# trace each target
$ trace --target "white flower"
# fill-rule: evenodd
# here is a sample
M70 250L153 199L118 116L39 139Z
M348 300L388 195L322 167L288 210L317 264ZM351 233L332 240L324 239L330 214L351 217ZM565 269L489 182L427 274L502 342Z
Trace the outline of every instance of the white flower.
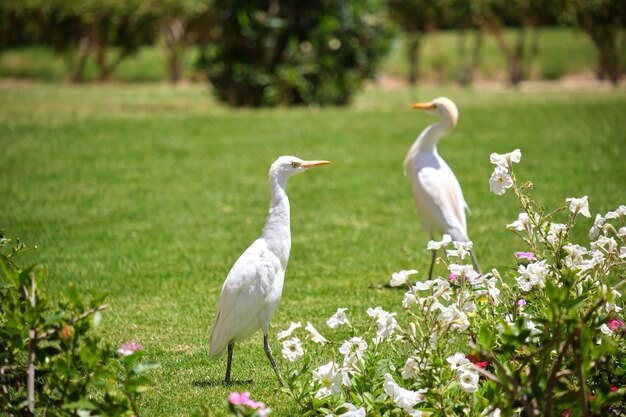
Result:
M591 248L592 250L601 252L604 251L607 253L616 254L618 247L617 241L612 237L600 236L597 241L591 243Z
M411 269L413 270L403 270L392 274L392 277L390 282L390 286L392 287L396 287L404 285L410 284L408 277L411 275L415 274L419 271Z
M450 244L452 240L451 236L448 234L444 234L441 241L436 241L432 240L428 242L427 246L427 250L438 250L443 248Z
M619 258L624 259L626 258L626 246L624 246L620 248L620 251Z
M626 237L626 227L620 227L620 228L617 233L617 236L620 237Z
M326 323L330 328L334 329L341 325L348 323L348 320L345 311L349 309L346 308L338 308L337 312L332 316L330 317Z
M457 279L462 280L467 280L472 284L480 275L475 271L471 265L451 264L447 267L450 273L458 276Z
M604 218L607 219L616 219L622 217L626 217L626 205L621 205L614 211L610 211L605 214Z
M305 328L310 334L311 336L311 340L316 343L323 345L329 341L321 335L314 327L310 322L308 322Z
M589 239L595 239L598 235L604 224L605 218L600 215L601 214L596 214L595 220L593 225L589 231Z
M339 347L339 352L344 355L344 361L343 366L352 370L357 368L358 361L362 358L364 353L368 346L366 342L363 338L359 337L352 337L352 338L344 342L340 348Z
M579 245L569 243L563 246L567 254L564 260L566 265L570 268L578 268L583 260L583 255L586 255L588 253L587 249Z
M567 226L564 224L554 223L550 223L549 231L546 238L552 245L556 247L561 239L565 234Z
M577 214L579 213L588 218L592 217L589 210L588 199L586 195L580 198L566 198L566 202L570 202L569 209L572 213Z
M407 291L404 295L402 302L402 306L406 309L411 307L412 306L417 302L417 298L414 293L413 291Z
M292 362L296 361L298 359L304 355L304 351L302 347L301 341L296 336L283 342L282 354L284 358Z
M449 325L451 330L456 330L462 332L466 330L469 326L469 322L466 314L459 310L456 305L453 304L447 307L443 307L440 314L437 319Z
M374 319L377 325L377 337L387 338L394 334L394 330L397 324L395 317L396 313L391 313L387 312L378 306L374 309L368 307L367 314Z
M423 359L415 357L409 357L406 361L402 369L401 375L403 379L416 379L420 371L422 371L423 366L421 362Z
M494 305L497 306L500 304L500 289L497 288L497 284L498 282L497 278L493 277L492 277L487 280L486 279L488 293Z
M533 263L527 265L519 265L518 272L521 276L514 278L516 279L518 288L525 292L530 291L535 286L543 288L545 285L545 278L549 271L549 266L547 265L545 260Z
M446 360L451 366L451 370L455 370L460 367L468 364L471 363L469 359L467 359L465 355L460 352L458 352L453 355L446 358Z
M531 219L526 212L524 212L519 214L517 220L507 225L507 229L512 230L522 231L526 230L527 234L531 234L534 228L533 223ZM535 223L539 222L539 215L535 213L534 218Z
M291 323L288 329L278 333L277 336L277 340L281 340L287 337L291 336L294 330L302 326L300 321L296 323L292 322Z
M318 383L321 385L314 398L324 398L332 395L336 395L340 393L342 389L341 387L344 376L337 368L336 364L332 360L325 365L320 366L317 370L312 371L313 377L312 384Z
M541 333L542 333L541 329L537 327L537 326L532 320L532 316L527 313L522 312L521 315L524 319L524 329L529 330L530 330L530 334L531 336L535 336Z
M490 161L491 163L503 168L506 168L514 162L519 163L521 159L521 153L520 149L516 149L509 153L502 154L492 153L490 156Z
M468 365L465 365L457 369L460 384L462 389L467 392L474 392L478 390L479 375L475 368L476 367L472 364Z
M609 327L607 324L602 324L599 328L600 331L604 334L608 336L610 336L614 333L613 332Z
M501 417L501 410L498 408L493 407L495 406L489 406L485 408L481 414L481 416L488 417Z
M366 410L362 407L358 409L352 404L348 403L345 403L338 407L338 409L346 409L347 411L341 414L339 414L335 417L364 417L366 416ZM336 416L332 414L329 414L325 417L334 417Z
M446 252L448 257L458 257L460 261L464 260L466 256L471 252L469 251L473 248L473 244L471 241L465 242L460 242L454 241L453 244L456 250L447 250Z
M506 189L513 186L513 182L511 177L506 169L500 166L496 166L496 167L490 178L489 182L490 186L490 191L497 195L501 195L505 193Z
M424 393L428 390L424 389L421 389L417 391L413 391L400 387L389 373L385 373L383 386L386 393L393 398L395 404L406 412L414 411L413 408L417 403L425 400Z

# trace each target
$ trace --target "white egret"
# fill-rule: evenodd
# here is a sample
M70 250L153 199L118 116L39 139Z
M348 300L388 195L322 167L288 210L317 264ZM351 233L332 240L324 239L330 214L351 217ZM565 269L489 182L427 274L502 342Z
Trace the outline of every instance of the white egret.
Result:
M430 102L413 104L411 108L424 110L428 113L440 117L439 122L430 125L424 129L409 150L404 162L405 173L409 176L418 213L423 226L432 240L436 233L449 234L453 241L465 242L469 240L465 212L468 208L463 195L462 190L456 177L448 165L439 155L437 149L437 143L444 135L453 131L458 121L458 110L454 102L447 98L438 98ZM470 253L474 267L480 274L480 268L472 249ZM433 250L429 272L431 278L437 250Z
M263 333L265 352L281 384L283 384L268 342L268 334L270 322L280 302L285 274L291 246L290 217L290 209L286 186L289 178L312 167L329 164L329 161L305 161L293 156L281 156L271 166L269 172L269 186L271 197L268 217L260 237L251 244L235 263L227 276L222 288L215 321L211 331L210 356L220 356L226 348L228 352L225 383L230 385L230 376L234 344L247 338L260 329Z

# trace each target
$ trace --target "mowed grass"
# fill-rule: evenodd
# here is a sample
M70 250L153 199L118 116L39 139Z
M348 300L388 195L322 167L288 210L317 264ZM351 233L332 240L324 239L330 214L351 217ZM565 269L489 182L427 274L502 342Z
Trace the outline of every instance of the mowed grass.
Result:
M360 94L349 108L249 110L229 110L214 103L204 86L177 88L151 85L63 86L36 84L7 85L0 87L0 227L39 249L31 258L41 260L51 268L44 288L57 295L71 282L86 290L109 292L110 309L100 330L107 341L115 345L132 340L142 344L149 358L161 362L161 368L150 373L155 383L142 405L145 416L187 416L192 408L206 405L218 415L224 412L224 399L232 390L249 391L254 399L264 400L277 416L300 416L300 410L288 396L279 392L277 382L264 354L260 333L235 348L232 387L222 385L226 360L208 358L209 333L223 281L234 261L261 232L268 206L267 169L277 156L284 154L334 161L332 165L313 169L289 181L292 216L292 249L281 305L273 321L270 340L281 368L285 366L275 334L293 321L310 321L329 338L334 334L323 323L339 307L346 307L353 322L367 322L366 309L377 305L399 311L402 292L384 287L393 271L417 267L423 280L431 257L425 249L427 239L418 222L402 164L407 149L421 130L435 119L407 107L412 97L405 91L370 91ZM588 195L592 212L606 212L626 202L626 91L620 90L591 92L462 90L453 88L420 88L421 100L447 95L456 101L461 113L457 130L440 144L440 152L458 176L470 208L469 227L482 268L506 268L514 263L513 251L526 249L504 226L516 218L519 210L511 194L499 197L488 192L489 154L521 148L523 156L517 171L520 180L533 180L535 197L550 209L565 203L565 197ZM583 244L591 220L583 219L576 239Z

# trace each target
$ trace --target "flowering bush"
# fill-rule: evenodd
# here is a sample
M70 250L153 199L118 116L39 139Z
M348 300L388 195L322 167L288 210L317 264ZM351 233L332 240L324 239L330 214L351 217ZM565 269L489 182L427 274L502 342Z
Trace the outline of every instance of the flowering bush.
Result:
M37 264L27 267L20 266L16 258L30 249L18 241L16 246L8 248L9 239L0 231L0 347L0 415L15 416L82 416L101 415L126 417L139 415L137 406L138 398L152 384L144 373L159 364L141 362L143 354L140 344L126 343L116 352L91 331L101 320L101 311L107 308L103 296L94 295L86 301L72 285L56 303L46 297L41 285L47 271L44 266Z
M282 356L287 360L286 391L302 406L304 415L321 413L328 416L400 415L421 416L457 415L496 416L624 415L626 409L626 334L619 288L624 284L626 249L626 205L597 217L589 233L590 243L587 247L571 242L572 231L579 216L591 217L587 197L567 199L565 206L548 213L530 198L531 183L518 184L512 165L521 161L521 151L501 155L492 154L490 160L496 167L489 181L491 190L499 196L511 189L522 207L522 213L508 227L529 249L514 253L515 266L502 272L495 269L481 276L467 261L472 242L452 242L447 234L440 242L430 241L427 249L446 249L438 260L439 276L422 282L416 269L392 274L390 286L407 288L401 301L402 313L388 312L379 307L366 309L371 325L365 329L352 327L347 309L339 308L326 324L336 336L350 334L344 341L329 341L309 323L303 331L299 322L277 335L283 342Z

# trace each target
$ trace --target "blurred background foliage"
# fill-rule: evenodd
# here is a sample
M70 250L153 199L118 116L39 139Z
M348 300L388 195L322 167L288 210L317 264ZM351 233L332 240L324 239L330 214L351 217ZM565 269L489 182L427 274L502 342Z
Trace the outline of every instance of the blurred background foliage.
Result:
M366 80L375 80L390 51L402 49L403 74L411 85L417 83L423 71L424 48L441 34L455 39L440 43L439 62L430 62L442 80L454 79L462 85L471 85L478 75L486 76L482 61L486 52L499 54L505 63L504 77L511 86L529 79L541 54L541 39L557 26L565 26L584 34L595 50L595 70L597 78L617 84L624 71L626 50L626 2L622 0L232 0L4 0L0 2L0 76L60 79L78 82L111 80L130 57L143 57L144 68L135 70L127 68L123 79L137 81L168 80L174 84L183 78L209 81L216 96L231 106L264 106L308 104L345 105ZM553 79L562 75L563 69L542 67L539 77ZM10 67L22 55L27 65ZM52 55L60 57L62 64L50 65ZM577 50L562 59L577 60ZM498 52L488 49L492 43ZM48 62L44 70L40 61Z

